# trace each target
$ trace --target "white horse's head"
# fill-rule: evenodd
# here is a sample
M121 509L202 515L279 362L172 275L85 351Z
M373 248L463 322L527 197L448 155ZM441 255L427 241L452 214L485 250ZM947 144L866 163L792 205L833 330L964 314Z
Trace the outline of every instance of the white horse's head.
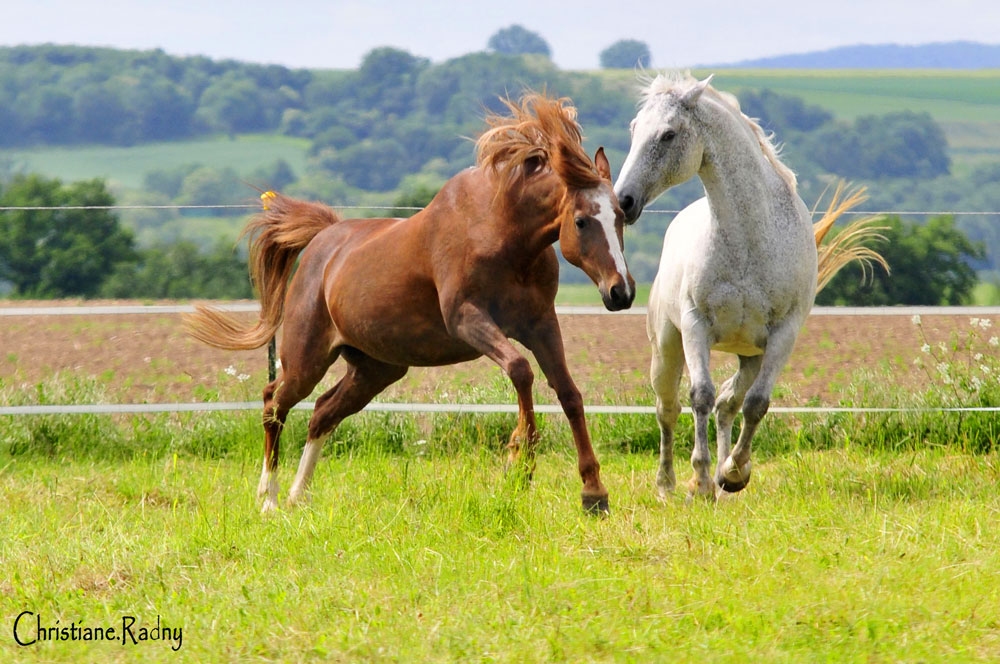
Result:
M694 112L703 92L707 89L712 77L699 82L689 76L666 75L662 74L651 81L642 94L641 107L630 125L631 137L630 150L615 185L615 192L628 223L633 223L639 216L647 203L653 200L667 189L693 177L701 167L705 145L698 121Z

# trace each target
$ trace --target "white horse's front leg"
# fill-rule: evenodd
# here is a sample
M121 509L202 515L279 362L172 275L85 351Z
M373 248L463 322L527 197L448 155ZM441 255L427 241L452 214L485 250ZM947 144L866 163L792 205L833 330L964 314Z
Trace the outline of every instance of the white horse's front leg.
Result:
M717 427L717 465L715 477L716 482L720 487L723 483L722 476L722 466L731 453L732 429L735 418L743 403L746 394L759 374L762 362L762 355L755 356L739 356L739 370L725 382L720 390L716 401L715 412Z
M744 418L737 443L728 458L721 463L717 477L719 485L726 492L736 492L742 490L749 482L751 470L751 443L756 429L769 408L770 397L780 372L785 365L793 349L801 324L801 320L790 320L776 328L768 338L766 348L761 360L760 372L747 392L743 402L742 411Z
M710 498L715 497L715 486L711 479L709 471L711 458L708 442L708 419L715 404L715 390L709 370L711 344L708 333L708 326L695 314L690 315L690 325L686 325L682 333L684 354L691 378L691 402L695 423L695 438L691 461L695 474L688 486L689 497L698 496ZM688 324L689 320L686 316L684 322Z
M656 482L660 498L667 499L673 492L676 485L675 471L673 465L674 431L681 408L678 391L680 379L683 372L684 362L683 348L680 332L667 320L652 341L652 356L650 370L650 380L656 396L656 414L660 432L660 444L659 465L656 477Z

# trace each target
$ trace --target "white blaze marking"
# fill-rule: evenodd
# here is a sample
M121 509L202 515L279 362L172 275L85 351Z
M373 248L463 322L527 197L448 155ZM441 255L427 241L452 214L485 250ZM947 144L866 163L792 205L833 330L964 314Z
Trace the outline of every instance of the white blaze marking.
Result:
M599 209L595 217L599 222L604 230L611 255L614 261L617 272L625 283L626 290L628 290L627 268L621 245L616 232L615 223L616 218L613 209L607 196L594 195L591 201L598 205Z

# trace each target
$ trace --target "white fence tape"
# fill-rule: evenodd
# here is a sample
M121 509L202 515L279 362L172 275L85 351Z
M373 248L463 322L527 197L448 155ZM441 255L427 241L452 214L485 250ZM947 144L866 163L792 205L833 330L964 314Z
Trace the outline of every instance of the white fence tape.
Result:
M260 401L246 402L104 404L32 405L0 407L0 416L91 414L125 414L207 412L259 410L263 407ZM430 403L407 403L375 402L368 405L364 410L370 412L477 414L518 413L517 404ZM771 407L768 412L779 414L833 414L837 413L856 414L943 412L999 412L1000 407L907 408L868 407ZM586 405L585 412L591 415L655 415L656 409L652 406ZM535 404L535 413L562 413L561 406L548 404ZM313 408L315 402L300 402L293 409L304 410ZM682 414L692 415L690 407L683 407Z
M0 416L87 414L130 414L260 410L261 402L247 402L100 404L0 406ZM95 306L0 307L0 317L29 316L163 314L189 313L194 311L194 305L99 305ZM902 306L898 307L814 307L811 315L888 316L962 315L979 316L1000 315L1000 307L922 306ZM371 403L364 410L372 412L434 413L517 413L516 404ZM823 414L844 413L857 414L919 412L999 412L1000 407L910 408L851 407L771 407L768 412L782 414ZM627 311L610 312L601 307L567 306L555 308L560 315L646 315L646 307L635 307ZM588 414L601 415L608 414L655 415L655 406L625 406L591 405L584 408ZM225 311L250 313L259 311L258 303L225 303L211 305ZM541 413L562 413L559 405L535 405L535 411ZM315 402L300 402L294 409L311 409ZM684 407L681 412L691 415L691 408Z
M185 305L96 305L66 306L0 306L0 317L60 316L137 315L149 314L160 315L191 313L195 311L195 304ZM872 316L957 315L981 316L1000 315L1000 306L904 306L882 307L817 306L811 310L811 315L822 316ZM556 306L556 313L562 315L647 315L647 306L637 306L627 310L613 312L599 306ZM253 313L260 310L259 303L206 303L226 312Z

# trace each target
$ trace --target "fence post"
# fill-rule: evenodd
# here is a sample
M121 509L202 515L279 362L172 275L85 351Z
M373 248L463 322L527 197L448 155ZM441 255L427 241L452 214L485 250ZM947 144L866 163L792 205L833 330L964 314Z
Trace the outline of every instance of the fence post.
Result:
M276 378L276 337L272 337L268 344L268 374L269 382L273 382Z

